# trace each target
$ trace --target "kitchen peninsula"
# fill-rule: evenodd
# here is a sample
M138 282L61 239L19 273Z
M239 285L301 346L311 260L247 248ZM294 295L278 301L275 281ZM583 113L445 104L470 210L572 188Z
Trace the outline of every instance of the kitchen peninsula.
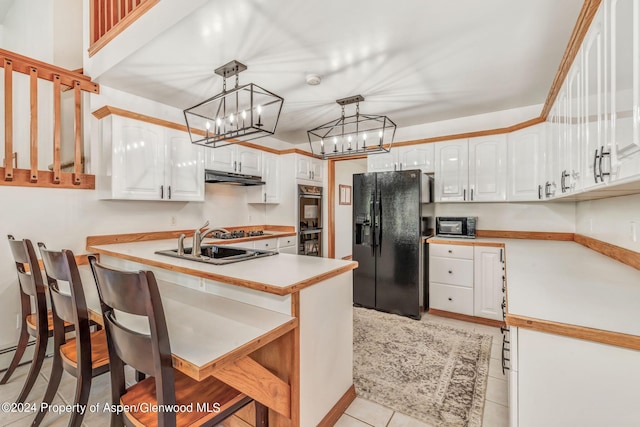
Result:
M271 393L270 400L277 403L280 398L290 402L290 418L282 414L287 412L270 405L270 425L301 426L331 425L355 397L352 378L352 270L357 267L357 262L332 259L300 256L283 253L272 256L224 265L214 265L160 255L155 251L171 249L177 247L177 239L168 239L161 233L149 233L140 241L120 236L91 236L87 238L87 250L100 255L101 264L129 270L152 270L159 280L201 292L233 300L275 312L274 316L284 314L298 319L298 327L273 341L268 332L249 343L240 343L241 347L255 351L242 353L244 360L251 359L248 368L255 360L258 372L267 375L249 384L243 384L243 364L235 364L237 376L230 375L229 371L214 363L196 371L209 373L234 386L240 378L238 389L260 400L262 393ZM281 396L282 390L290 390L290 396ZM211 328L217 325L202 324L202 328ZM284 388L273 387L273 384L286 384ZM158 236L159 240L147 240Z

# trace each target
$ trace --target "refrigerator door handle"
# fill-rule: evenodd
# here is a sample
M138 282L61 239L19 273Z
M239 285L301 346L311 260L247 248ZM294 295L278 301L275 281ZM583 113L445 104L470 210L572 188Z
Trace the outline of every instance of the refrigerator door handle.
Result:
M376 202L378 206L378 239L377 243L379 248L379 256L381 256L382 252L382 234L383 230L382 223L383 218L382 217L382 212L381 193L381 189L378 193L378 197L376 201Z
M375 247L376 245L375 234L373 231L375 228L375 212L374 208L375 198L375 194L373 191L371 194L369 215L371 232L371 256L375 258Z

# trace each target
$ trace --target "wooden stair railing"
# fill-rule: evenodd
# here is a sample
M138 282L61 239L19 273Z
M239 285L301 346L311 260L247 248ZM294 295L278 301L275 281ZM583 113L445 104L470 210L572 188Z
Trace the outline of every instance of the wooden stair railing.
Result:
M160 0L90 0L90 38L89 56L92 56L114 38L128 27Z
M0 185L28 186L90 189L95 188L95 177L83 172L81 99L82 91L99 94L99 86L85 75L17 54L0 48L0 64L4 69L4 163L0 169ZM14 94L13 75L14 71L29 75L30 107L30 169L18 169L13 162L15 155L13 151L13 102ZM53 172L38 169L38 78L53 82L53 108L54 112L53 135ZM62 173L60 157L61 143L61 93L66 90L73 90L75 103L74 118L74 173Z

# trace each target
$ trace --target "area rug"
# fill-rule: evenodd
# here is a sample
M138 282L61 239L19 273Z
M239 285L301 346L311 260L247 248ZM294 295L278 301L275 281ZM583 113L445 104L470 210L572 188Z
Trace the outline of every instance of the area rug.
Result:
M438 427L481 427L492 340L491 335L473 333L424 319L419 321L363 308L354 308L354 382L357 395Z

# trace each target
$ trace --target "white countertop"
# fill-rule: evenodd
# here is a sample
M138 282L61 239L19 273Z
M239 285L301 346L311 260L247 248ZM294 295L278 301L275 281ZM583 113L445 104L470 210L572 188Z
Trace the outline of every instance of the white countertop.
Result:
M462 239L436 238L429 241L434 244L439 240L454 240L460 244L476 245L489 244L504 244L507 276L507 314L640 336L640 271L577 243L568 241L490 238Z
M301 288L311 285L343 272L349 271L357 267L357 262L325 258L302 256L283 253L271 256L223 265L214 265L156 254L155 251L177 248L177 241L173 239L91 246L90 250L100 253L172 270L229 284L248 287L282 295L297 291Z

